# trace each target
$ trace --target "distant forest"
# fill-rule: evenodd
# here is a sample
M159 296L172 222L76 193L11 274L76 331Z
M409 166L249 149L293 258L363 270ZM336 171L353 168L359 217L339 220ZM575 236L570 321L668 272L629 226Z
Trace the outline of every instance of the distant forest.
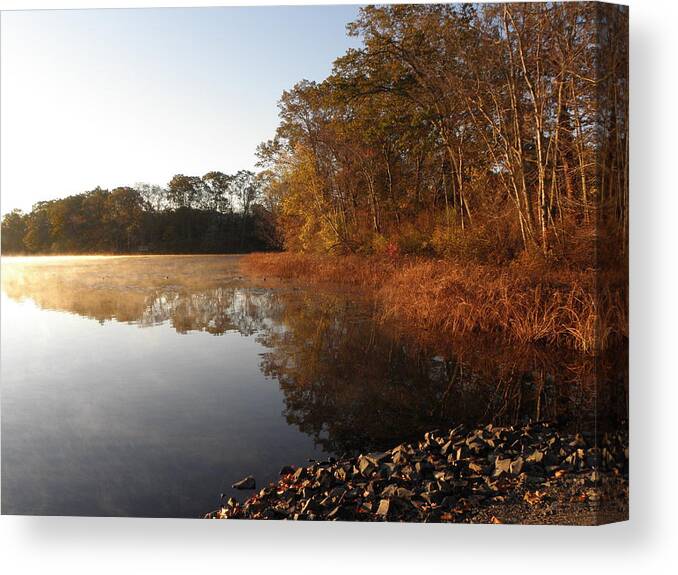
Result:
M99 188L61 199L36 203L29 214L16 210L5 215L2 221L2 252L6 254L95 253L227 253L278 249L280 245L270 210L264 207L261 180L252 171L240 171L233 175L215 171L201 177L175 175L166 187L145 184L108 190Z

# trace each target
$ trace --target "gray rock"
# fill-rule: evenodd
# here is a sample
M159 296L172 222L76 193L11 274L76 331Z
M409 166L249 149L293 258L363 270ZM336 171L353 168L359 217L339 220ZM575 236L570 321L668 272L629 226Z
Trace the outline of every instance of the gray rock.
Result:
M512 461L510 458L503 458L497 457L495 460L495 467L494 476L499 476L502 474L509 474Z
M415 464L415 468L418 473L423 476L432 471L434 467L428 460L424 459L419 461Z
M532 452L532 454L527 457L526 461L530 463L536 463L538 464L543 462L544 458L544 453L540 451L536 450Z
M518 475L522 472L524 465L524 461L522 457L519 457L511 462L509 470L512 475Z
M327 515L327 519L333 520L336 519L340 518L342 514L342 508L341 506L337 506Z
M404 500L408 500L412 498L414 496L414 492L403 487L398 487L395 492L395 496L399 498Z
M393 462L397 464L404 464L408 462L408 458L406 453L404 451L398 450L400 451L395 452L392 457Z
M295 483L300 481L300 480L306 476L306 471L303 467L299 467L294 473L292 477L292 479Z
M439 504L444 498L446 495L437 490L432 491L428 491L421 494L421 498L431 504Z
M376 468L375 463L366 456L360 456L358 460L358 467L359 471L363 476L367 476L371 475Z
M478 453L487 447L486 442L482 439L478 437L474 437L467 440L466 444L469 449L474 453Z
M332 489L329 493L329 497L336 499L340 498L345 494L347 490L344 486L337 486Z
M251 490L256 489L256 482L254 476L248 476L243 479L233 484L232 488L240 490Z
M390 501L387 499L382 499L379 504L378 508L376 512L377 515L385 517L388 515L390 507Z
M395 484L388 484L381 492L381 496L387 498L395 497L398 486Z

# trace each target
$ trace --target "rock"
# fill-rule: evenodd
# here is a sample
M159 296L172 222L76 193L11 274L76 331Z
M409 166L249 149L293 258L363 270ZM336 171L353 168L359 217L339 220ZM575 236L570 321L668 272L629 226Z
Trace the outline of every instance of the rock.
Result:
M301 513L305 513L313 511L315 511L317 508L316 502L312 499L308 499L302 506L301 511Z
M347 472L344 468L340 467L334 473L335 478L339 481L343 482L346 481L347 477Z
M586 443L582 435L583 434L577 433L574 439L570 444L571 447L580 448L584 448L586 447Z
M400 465L408 462L408 457L406 453L402 451L398 451L393 454L392 458L393 462Z
M385 517L388 515L390 507L390 501L387 499L381 499L376 514L380 516Z
M547 440L547 445L552 449L556 449L560 444L560 443L559 439L555 436L552 437Z
M532 475L528 474L526 477L525 482L528 486L535 486L540 485L545 482L545 478L542 476L536 475Z
M362 456L366 459L373 465L376 467L383 461L389 457L388 453L382 452L375 452Z
M371 502L364 502L359 506L358 511L362 513L371 513L373 507Z
M509 470L512 475L518 475L522 472L524 465L524 461L522 457L519 457L511 462Z
M360 456L358 460L358 469L361 474L366 477L372 474L372 472L376 469L376 465L366 456Z
M256 489L256 482L254 476L248 476L243 479L233 484L232 488L240 490L252 490Z
M345 494L347 490L346 487L342 486L337 486L332 489L328 494L329 497L335 499L339 499Z
M428 491L421 494L420 497L426 501L431 504L440 504L446 495L437 490L431 490L433 491Z
M538 464L543 462L544 458L544 453L540 451L536 450L532 452L532 454L527 457L526 461L530 463L534 463Z
M419 461L415 464L415 468L418 473L423 476L427 474L435 468L428 460L424 459Z
M399 498L400 499L407 500L411 499L414 495L414 492L403 487L398 487L395 492L395 496Z
M314 488L307 485L302 488L301 487L300 493L302 498L307 499L311 497L316 494L317 490L317 489Z
M332 474L331 473L328 469L324 468L320 468L316 471L315 478L318 482L322 483L328 479Z
M298 482L306 476L306 471L303 467L299 467L294 473L292 478L294 482Z
M589 501L596 502L600 501L601 497L600 492L596 489L590 489L586 491L586 497Z
M438 490L442 493L447 494L451 493L453 490L453 484L443 479L439 479L437 482L437 486Z
M467 447L473 452L477 454L487 447L486 442L482 439L478 437L470 438L466 443Z
M509 474L512 461L510 458L503 458L497 457L495 460L495 470L493 475L497 477L503 474Z
M569 500L583 502L595 509L608 494L591 488L601 485L601 469L622 480L627 479L628 465L627 435L609 433L598 446L590 447L594 440L588 436L561 435L546 424L538 423L515 428L486 426L469 432L429 432L420 443L400 445L387 452L375 452L353 457L347 454L337 461L329 456L326 461L315 461L305 467L284 466L280 470L281 480L262 489L243 503L222 496L219 509L206 516L217 518L325 520L350 519L372 520L379 519L428 522L473 520L476 511L488 502L495 507L525 501L536 509L544 506L539 495L543 492L552 497L553 490L567 490ZM256 489L254 478L249 476L233 485L235 489Z
M457 502L459 498L452 496L446 496L441 500L440 505L448 509L452 508Z
M381 492L381 496L387 498L395 497L398 486L395 484L388 484Z

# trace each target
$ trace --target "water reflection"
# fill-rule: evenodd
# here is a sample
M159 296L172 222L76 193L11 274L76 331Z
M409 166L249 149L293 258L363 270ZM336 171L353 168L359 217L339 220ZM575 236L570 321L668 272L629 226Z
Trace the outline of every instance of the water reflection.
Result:
M622 355L609 354L606 365L601 359L534 348L519 349L480 341L439 343L438 350L393 326L385 326L376 321L370 310L337 294L320 298L308 296L275 307L283 312L259 337L270 351L263 356L262 371L278 381L284 393L288 421L314 437L324 449L337 453L351 453L368 449L386 449L397 441L416 439L432 428L449 426L451 422L514 424L528 420L558 420L563 428L592 431L596 418L601 429L606 426L605 415L614 425L627 412ZM605 378L607 395L603 397L596 388L600 378Z
M550 349L522 348L477 339L453 342L425 341L400 326L381 323L370 304L354 293L329 289L308 291L301 286L257 284L241 275L236 256L146 257L3 262L2 288L12 300L32 299L40 308L70 312L102 322L114 320L146 327L168 324L181 334L204 332L216 335L232 332L254 337L266 349L258 367L264 375L277 381L283 394L285 420L312 437L324 451L340 454L369 449L385 449L396 442L412 439L427 430L457 422L481 422L516 423L528 419L558 419L565 428L592 429L596 416L599 427L614 423L626 413L626 356L619 350L612 350L602 359Z

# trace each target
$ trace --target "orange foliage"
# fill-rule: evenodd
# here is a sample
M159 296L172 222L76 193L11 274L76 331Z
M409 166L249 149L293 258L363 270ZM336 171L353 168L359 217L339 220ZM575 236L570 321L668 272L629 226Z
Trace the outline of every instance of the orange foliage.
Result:
M514 342L557 345L588 353L599 352L628 337L625 281L622 274L603 274L593 269L579 271L554 269L544 265L515 262L509 266L469 264L419 257L402 257L326 256L295 253L261 254L246 255L244 264L250 272L266 276L312 282L330 282L356 286L368 291L377 301L383 318L404 322L411 328L455 336L470 333L488 333L501 335Z

